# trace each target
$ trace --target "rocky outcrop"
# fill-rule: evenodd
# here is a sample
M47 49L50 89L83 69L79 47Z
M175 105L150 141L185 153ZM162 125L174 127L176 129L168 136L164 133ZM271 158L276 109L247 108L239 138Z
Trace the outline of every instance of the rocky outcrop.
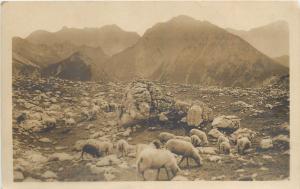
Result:
M141 80L135 81L129 84L126 90L124 98L122 102L122 108L120 117L121 125L127 125L139 120L147 120L153 116L157 116L159 113L164 112L171 110L174 105L173 99L164 95L163 94L160 88L153 83L148 81Z

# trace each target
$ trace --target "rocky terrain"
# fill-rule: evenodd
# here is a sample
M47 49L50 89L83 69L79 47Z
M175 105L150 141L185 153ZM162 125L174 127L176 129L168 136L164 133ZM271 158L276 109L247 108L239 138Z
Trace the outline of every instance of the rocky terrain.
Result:
M188 169L185 163L181 164L181 170L173 180L284 180L289 179L289 99L288 76L273 79L260 88L219 87L215 86L205 87L198 85L191 85L171 83L153 82L142 80L127 83L111 82L72 81L51 77L47 78L13 77L13 147L14 181L129 181L142 180L141 175L137 174L136 169L135 145L141 143L148 143L157 138L160 132L168 132L178 135L187 135L189 129L197 127L205 132L208 136L209 143L196 148L203 159L203 166L197 167L192 161L192 167ZM115 144L120 139L125 139L130 145L130 151L127 157L118 157L115 145L112 154L96 158L85 154L84 160L80 159L82 144L88 141L109 141ZM250 136L252 145L244 155L238 154L235 143L237 136L242 134ZM216 136L220 131L230 139L231 153L228 155L220 154L218 149ZM156 171L146 171L146 180L155 180ZM167 180L165 171L161 171L160 180Z

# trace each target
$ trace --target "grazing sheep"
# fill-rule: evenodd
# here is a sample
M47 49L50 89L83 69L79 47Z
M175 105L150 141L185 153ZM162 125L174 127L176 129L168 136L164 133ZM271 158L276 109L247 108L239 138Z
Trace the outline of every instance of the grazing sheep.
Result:
M226 141L224 141L220 143L219 146L219 153L228 154L230 154L230 143Z
M156 149L160 149L162 145L160 141L158 140L154 140L149 144L152 144Z
M242 137L238 139L237 142L237 150L239 154L244 154L245 152L245 150L249 149L251 147L251 143L248 137Z
M203 145L207 145L208 143L208 141L206 133L200 130L196 129L192 129L190 132L190 135L197 135L201 140L203 144Z
M101 155L101 151L99 151L99 149L93 145L89 144L87 144L83 146L81 156L82 161L83 159L84 152L85 153L87 153L91 155L95 158L95 157L99 158Z
M187 165L189 169L189 167L188 158L192 158L198 165L198 166L202 165L202 159L198 153L198 151L191 143L184 141L176 139L171 139L166 143L165 147L173 153L183 156L179 163L180 166L180 164L184 159L185 157L187 160Z
M120 156L124 157L127 156L129 152L130 146L124 139L120 139L117 143L116 145L118 154L118 157L121 157L119 156L121 152L123 154Z
M23 112L23 113L16 118L17 122L17 124L20 124L25 121L25 120L27 116L25 115L27 114Z
M112 143L107 141L102 141L104 142L100 142L98 145L99 150L103 152L107 155L111 154L113 151L113 145Z
M191 143L196 147L200 146L202 142L200 138L196 135L192 135L191 138Z
M160 171L161 168L165 168L169 181L170 179L168 169L172 171L173 176L176 176L177 172L181 169L178 167L176 159L173 154L166 150L160 149L147 148L141 152L137 159L137 168L138 172L142 174L144 180L146 180L145 176L144 174L146 170L151 169L157 169L157 175L156 180L158 180Z
M167 141L176 137L175 135L167 132L161 132L159 135L159 140L163 143L167 142Z
M218 138L217 144L219 147L220 143L224 142L228 142L229 144L229 139L225 136L224 135L220 135Z
M186 136L175 136L175 139L183 140L184 141L192 143L191 138Z

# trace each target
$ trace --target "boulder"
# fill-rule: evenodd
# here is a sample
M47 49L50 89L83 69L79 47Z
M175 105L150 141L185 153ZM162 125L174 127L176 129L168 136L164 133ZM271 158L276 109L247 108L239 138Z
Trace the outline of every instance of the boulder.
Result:
M22 172L18 171L14 171L13 173L14 181L23 181L24 180L24 176Z
M273 142L271 138L265 138L267 139L262 139L260 142L260 149L265 150L267 150L273 148Z
M73 158L72 156L66 153L56 153L52 154L49 158L48 161L61 161L72 160Z
M149 119L153 115L158 117L159 113L171 110L174 105L173 99L164 95L163 94L160 88L150 81L138 80L139 81L134 81L127 86L124 97L122 101L121 110L120 120L120 124L124 126L129 125L136 124L135 120L136 121L141 120L145 120Z
M226 116L222 115L224 116L220 116L214 119L212 123L213 128L215 128L227 130L234 130L234 131L238 129L240 126L240 119L236 116Z
M172 181L188 181L190 180L186 177L181 175L178 175L174 177L173 176Z
M187 121L188 126L196 126L196 127L200 125L203 121L202 116L203 111L201 107L197 105L194 105L188 110L186 119Z
M201 154L207 154L216 155L217 153L217 148L213 147L197 147L197 148Z
M42 177L47 179L52 178L54 179L58 177L57 176L56 173L55 173L51 171L48 170L42 174Z

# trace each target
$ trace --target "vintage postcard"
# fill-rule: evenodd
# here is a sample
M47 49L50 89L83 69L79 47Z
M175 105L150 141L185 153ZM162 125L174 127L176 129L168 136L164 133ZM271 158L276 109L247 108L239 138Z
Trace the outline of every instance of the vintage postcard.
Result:
M70 1L50 2L2 2L1 52L2 76L1 82L2 108L2 162L3 188L109 188L149 188L158 187L183 188L213 187L226 188L299 188L299 109L296 104L300 102L297 90L299 86L300 30L299 4L295 1L286 2L272 1L212 1L96 1L90 2Z

